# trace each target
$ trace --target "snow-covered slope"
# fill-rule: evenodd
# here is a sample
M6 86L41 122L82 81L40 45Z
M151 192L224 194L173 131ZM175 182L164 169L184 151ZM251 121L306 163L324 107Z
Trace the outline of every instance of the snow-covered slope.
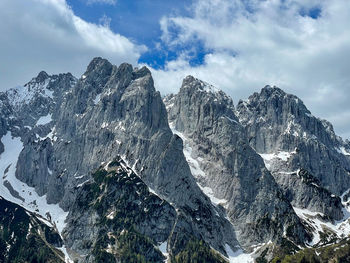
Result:
M56 229L61 234L65 224L65 220L68 214L69 213L63 211L58 204L48 204L45 196L39 196L33 187L31 187L17 179L15 175L17 163L19 155L23 148L23 144L19 137L13 137L9 131L8 133L0 139L4 146L4 151L0 156L0 195L7 200L19 205L27 210L39 215L38 218L41 218L43 222Z

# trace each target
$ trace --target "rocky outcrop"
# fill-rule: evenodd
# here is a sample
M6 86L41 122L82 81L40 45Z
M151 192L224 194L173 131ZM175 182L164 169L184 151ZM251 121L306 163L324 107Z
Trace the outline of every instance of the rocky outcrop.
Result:
M237 116L247 132L250 144L264 159L267 166L294 206L308 209L315 212L321 212L333 219L339 220L343 217L341 202L338 196L350 187L349 169L350 165L346 150L346 145L341 138L335 135L332 125L328 122L314 117L298 97L288 94L276 87L265 86L260 93L255 93L246 101L240 101L237 107ZM312 182L303 179L300 172L301 168L312 177Z
M168 110L169 120L175 131L180 133L186 143L185 152L188 161L192 167L192 172L201 188L211 197L213 202L225 209L227 215L237 231L239 240L242 245L248 247L253 244L264 243L270 240L277 241L286 238L296 243L301 244L306 240L307 236L298 218L294 213L290 204L285 198L269 172L265 167L262 159L250 146L243 127L235 116L233 103L231 99L221 91L206 83L189 76L184 79L179 94L167 96L164 100Z
M75 202L70 210L70 214L64 234L68 246L74 251L77 257L72 259L82 260L88 262L103 262L112 255L118 260L123 262L128 260L127 255L133 252L135 259L142 257L147 261L156 262L163 262L166 258L157 247L164 243L166 249L166 244L174 227L177 214L174 208L167 202L149 191L147 186L119 156L114 160L105 164L93 173L93 179L77 186L79 193ZM109 253L103 251L108 249Z
M91 172L99 167L102 163L120 155L149 187L178 210L181 215L169 241L169 247L174 254L178 253L192 237L202 240L221 253L226 254L225 244L234 249L238 246L233 227L220 210L211 204L210 200L203 194L192 176L182 150L183 146L181 138L173 134L168 125L167 113L159 92L155 91L150 71L146 68L137 69L128 64L123 64L118 67L101 58L94 58L81 78L77 80L69 75L48 76L42 73L23 88L26 93L34 92L29 99L23 100L23 105L17 104L12 107L17 112L23 112L28 107L28 114L32 112L32 120L25 122L16 117L18 131L14 136L21 136L24 147L20 154L17 164L16 177L35 188L40 195L46 194L48 203L58 203L67 211L72 207L79 193L77 186L93 177ZM36 110L36 103L41 104L42 111Z
M61 263L65 262L65 256L57 247L62 247L62 240L61 238L54 228L48 226L43 218L38 218L37 215L26 210L22 207L8 201L0 196L0 262L8 263L13 262L40 262Z

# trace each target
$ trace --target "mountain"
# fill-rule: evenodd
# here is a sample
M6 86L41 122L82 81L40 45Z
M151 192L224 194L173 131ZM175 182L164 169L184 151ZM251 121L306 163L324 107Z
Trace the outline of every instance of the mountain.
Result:
M348 198L350 162L350 143L336 136L330 123L312 116L300 99L277 88L266 87L235 107L230 97L209 84L190 76L184 79L179 93L163 97L155 90L151 73L146 67L134 68L126 63L116 66L101 58L94 58L80 79L69 74L49 75L43 71L25 85L0 93L0 194L3 201L24 211L29 219L22 219L20 215L13 216L26 222L23 231L27 233L29 228L28 221L45 222L58 239L52 244L40 234L44 230L36 231L34 247L47 244L40 256L44 261L93 262L237 262L283 260L293 254L305 258L305 247L323 248L337 242L347 243L348 228ZM25 241L14 247L19 250L29 247ZM6 234L3 239L7 246L12 239ZM4 262L14 260L5 252ZM10 216L5 210L3 218Z
M11 90L5 94L4 107L8 107L10 114L4 126L9 144L16 144L16 155L12 155L9 185L4 191L8 192L10 187L18 192L17 198L10 196L22 205L40 210L40 206L33 207L29 193L25 196L17 189L22 181L39 196L44 196L48 203L60 204L56 208L60 212L50 211L51 218L55 214L66 215L68 224L79 225L70 219L76 214L67 212L74 208L81 190L79 186L89 180L93 179L92 173L100 167L101 163L112 161L118 156L122 156L137 175L162 198L171 204L176 213L169 216L169 225L172 229L162 242L169 238L168 247L169 253L175 257L192 240L204 241L213 248L226 255L225 245L234 248L238 245L232 225L202 192L195 182L182 151L182 140L172 133L168 125L166 110L159 93L155 91L151 74L147 68L136 69L125 63L118 67L101 58L96 58L90 64L82 77L77 80L69 74L53 76L41 73L24 87ZM17 103L8 103L10 94L18 94ZM72 244L72 248L78 247L78 252L71 250L72 257L80 252L79 244ZM37 104L44 105L41 112L37 110ZM28 120L22 115L23 111L28 116ZM6 149L12 146L4 145L6 155ZM46 212L42 209L41 213L45 216Z
M328 122L317 118L313 116L300 99L293 95L287 94L277 87L266 86L260 93L256 93L249 97L248 102L240 101L237 107L237 114L241 122L246 128L249 138L251 146L258 152L262 154L278 154L283 155L284 151L290 162L288 169L292 170L298 167L303 168L307 170L320 181L321 185L338 195L349 189L350 184L349 169L349 146L340 137L335 135L332 125ZM273 163L269 169L273 169Z
M348 205L347 193L349 189L350 171L350 152L348 146L348 142L344 142L340 137L335 135L332 125L327 121L314 117L298 97L288 94L276 87L265 86L260 93L255 93L245 101L239 101L236 112L240 122L245 128L249 138L249 143L263 158L266 166L269 170L298 214L313 233L313 239L310 245L323 243L336 238L340 238L348 235L347 226L348 211L345 209ZM328 221L334 224L325 223Z
M284 238L300 245L304 240L308 238L299 219L294 212L289 202L285 200L283 195L270 173L265 167L263 160L250 146L244 128L239 122L236 116L232 100L221 91L217 90L208 84L190 76L185 78L178 94L172 97L166 97L165 101L169 114L169 121L173 127L175 132L180 132L186 145L184 149L185 155L192 168L192 172L203 191L212 197L212 202L224 208L225 212L239 234L238 237L241 245L248 246L274 241L280 241Z
M52 263L60 262L64 262L65 256L63 252L56 247L62 247L62 239L55 229L51 227L49 223L44 219L26 210L22 207L8 201L0 197L0 262L48 262Z

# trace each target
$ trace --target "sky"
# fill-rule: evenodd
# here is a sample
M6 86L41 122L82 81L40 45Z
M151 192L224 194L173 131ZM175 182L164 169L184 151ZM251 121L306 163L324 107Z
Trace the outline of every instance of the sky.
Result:
M216 86L231 96L235 103L258 91L266 85L274 85L301 98L314 115L332 121L336 133L350 140L350 0L142 0L0 0L0 90L4 90L27 82L43 69L50 74L70 72L79 78L93 57L100 56L106 58L116 65L127 62L137 66L146 65L151 69L156 87L163 95L178 92L183 78L188 75L192 75Z

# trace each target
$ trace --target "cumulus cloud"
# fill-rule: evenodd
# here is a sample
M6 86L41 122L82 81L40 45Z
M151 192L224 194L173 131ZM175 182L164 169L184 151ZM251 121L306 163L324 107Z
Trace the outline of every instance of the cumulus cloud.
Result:
M348 102L350 98L350 77L348 73L350 66L350 6L347 0L326 1L320 0L271 0L267 1L249 0L195 0L192 6L192 13L188 16L180 16L164 17L160 23L163 34L162 39L168 48L175 50L179 47L201 42L208 51L202 65L193 67L189 63L190 58L185 55L180 55L176 61L168 62L164 69L158 70L153 69L156 84L163 93L176 92L180 85L179 79L188 74L192 74L209 82L221 88L233 97L236 102L241 98L245 98L253 92L258 90L267 84L278 86L290 93L298 95L316 116L328 119L334 124L336 131L346 137L350 137L350 126L349 122L350 108Z
M102 17L100 17L99 21L100 25L104 26L105 27L110 28L110 24L112 20L111 18L104 14Z
M113 63L118 64L125 62L136 64L142 52L146 51L146 47L137 45L125 37L111 31L107 24L99 25L89 23L76 16L64 0L0 0L0 32L1 36L0 49L0 91L20 84L24 84L42 70L52 73L70 72L77 76L82 74L90 60L97 55L107 58Z

